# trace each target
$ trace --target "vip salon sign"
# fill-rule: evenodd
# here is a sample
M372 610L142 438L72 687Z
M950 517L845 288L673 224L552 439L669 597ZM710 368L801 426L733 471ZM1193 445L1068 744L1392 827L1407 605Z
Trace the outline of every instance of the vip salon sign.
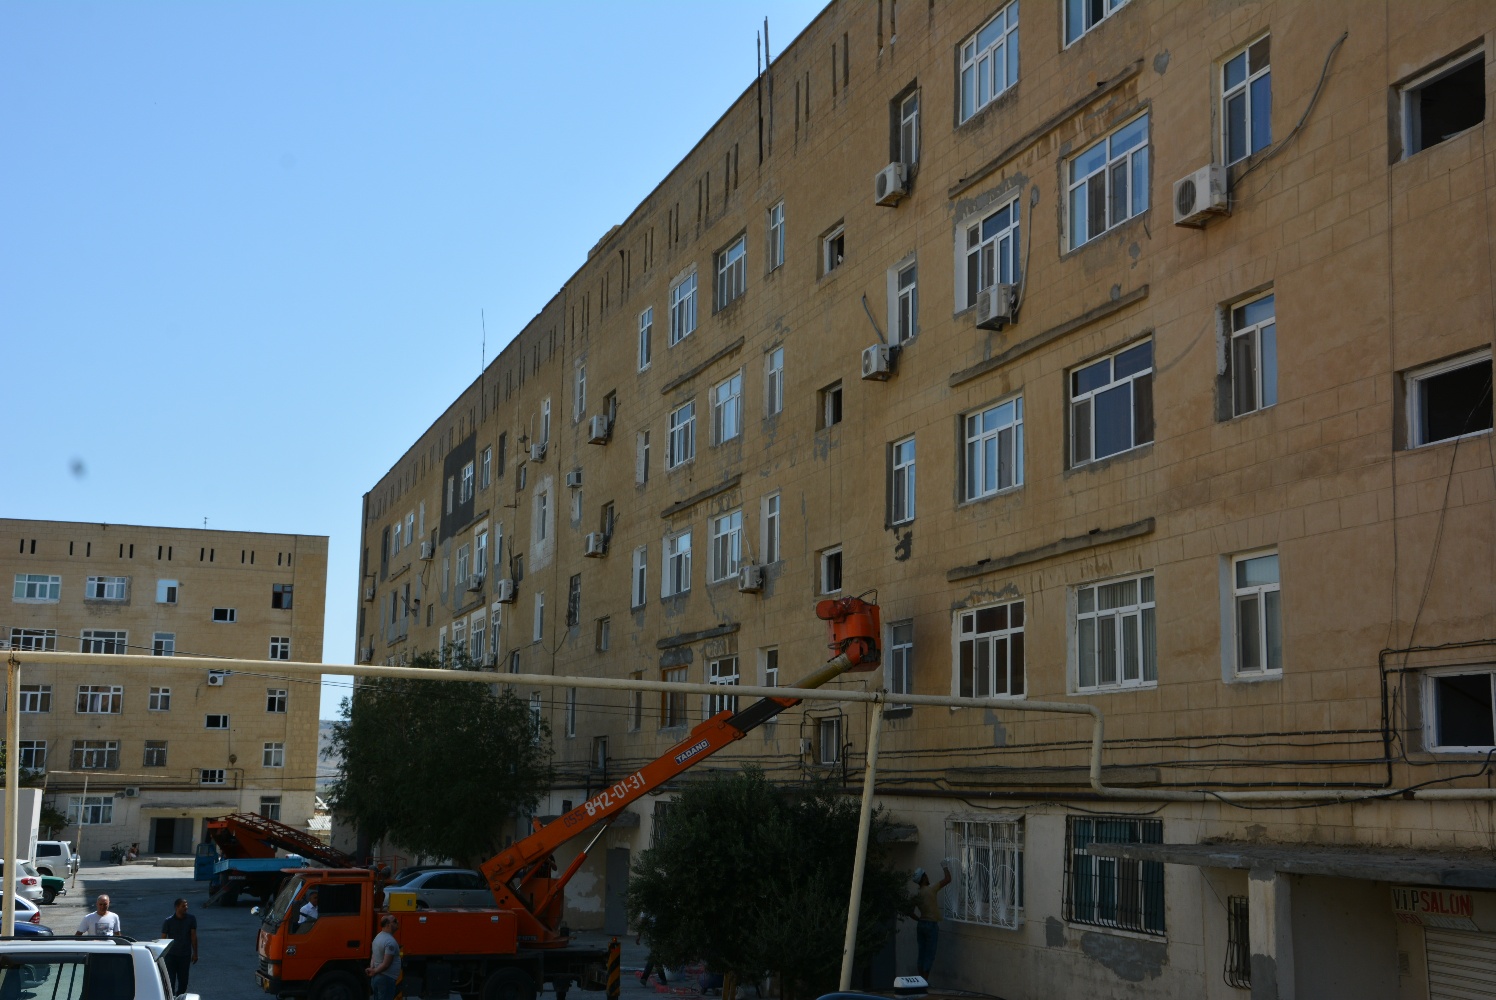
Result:
M1475 902L1474 893L1456 890L1393 886L1391 891L1395 916L1401 922L1433 927L1474 931L1480 929L1475 922Z

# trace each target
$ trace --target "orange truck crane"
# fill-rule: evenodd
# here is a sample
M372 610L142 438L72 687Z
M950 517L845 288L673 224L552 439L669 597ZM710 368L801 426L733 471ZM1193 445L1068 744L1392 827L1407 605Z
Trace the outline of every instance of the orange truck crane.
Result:
M562 923L563 891L611 820L634 802L800 702L788 695L763 699L736 713L724 711L702 722L664 754L495 856L481 867L495 898L493 907L410 910L399 915L404 997L447 997L455 991L468 1000L530 1000L547 983L561 1000L573 984L585 989L603 989L604 949L574 946ZM263 917L258 936L258 983L264 991L284 997L308 996L313 1000L363 1000L367 995L365 968L382 913L383 885L373 871L331 867L294 870ZM829 624L835 656L792 688L816 689L845 672L873 670L880 664L880 616L877 604L851 597L819 602L815 613ZM564 871L556 875L553 854L561 846L601 822L600 830ZM298 913L312 889L318 891L317 920L299 921Z

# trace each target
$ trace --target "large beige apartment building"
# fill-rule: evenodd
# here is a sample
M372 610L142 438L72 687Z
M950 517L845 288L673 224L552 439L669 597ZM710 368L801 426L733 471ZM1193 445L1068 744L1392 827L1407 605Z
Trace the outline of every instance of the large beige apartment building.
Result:
M13 583L0 635L10 648L161 656L162 669L101 669L95 666L22 665L20 767L45 774L46 802L69 817L66 835L86 858L107 856L112 845L137 843L146 854L190 854L203 838L206 819L251 810L304 829L314 810L319 694L317 679L256 672L170 669L164 658L179 655L321 662L327 567L327 537L320 536L86 523L0 519L0 577Z
M1496 995L1496 692L1496 468L1491 391L1496 154L1487 144L1496 7L1484 3L1250 2L833 2L787 47L631 215L607 231L564 287L366 494L358 654L374 663L457 642L501 671L720 683L720 700L543 689L524 693L552 722L563 781L548 808L559 810L658 754L744 683L789 683L829 656L815 600L875 591L885 624L885 669L839 683L905 693L1001 698L1000 707L887 709L877 799L902 830L897 862L952 870L934 979L1013 1000L1058 996L1416 998ZM784 782L822 774L857 788L866 762L867 708L814 702L785 715L708 766L755 762ZM571 925L602 925L620 907L623 860L649 845L653 808L644 803L571 889ZM1025 708L1042 701L1092 705L1105 719L1100 785L1089 782L1090 721ZM914 934L907 924L872 978L914 971ZM646 113L668 113L668 94L643 95Z

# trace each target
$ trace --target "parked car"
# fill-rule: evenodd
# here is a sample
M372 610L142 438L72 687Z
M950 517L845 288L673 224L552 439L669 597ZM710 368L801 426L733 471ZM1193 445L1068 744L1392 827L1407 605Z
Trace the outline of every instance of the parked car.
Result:
M49 927L39 923L18 920L15 925L15 937L19 938L30 937L53 937L55 932Z
M23 923L40 925L41 912L38 905L23 896L17 896L15 906L15 916L17 928ZM0 890L0 898L5 894Z
M460 907L490 907L495 905L494 894L481 873L468 869L443 868L418 872L402 884L392 885L385 889L385 906L388 907L390 891L411 891L416 893L417 905L435 908Z
M41 902L45 904L52 904L57 896L65 895L67 891L65 878L58 876L52 876L41 873L31 862L24 862L26 869L29 873L35 873L40 879L42 887L42 895Z
M66 877L76 873L82 860L73 851L71 841L37 841L33 862L42 875Z
M14 879L5 878L4 860L0 858L0 885L10 882L16 883L19 897L33 902L42 901L44 894L40 873L28 861L22 861L18 863L19 870Z
M80 939L45 935L19 936L0 940L0 996L131 998L138 1000L173 1000L169 988L170 979L162 958L171 940L137 941L125 936ZM198 1000L197 994L188 993L177 1000Z

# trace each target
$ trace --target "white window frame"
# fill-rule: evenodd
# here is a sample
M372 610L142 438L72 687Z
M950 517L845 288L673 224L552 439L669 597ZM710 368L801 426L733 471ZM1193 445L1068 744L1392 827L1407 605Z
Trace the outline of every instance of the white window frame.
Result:
M671 411L669 415L666 464L668 469L674 469L693 460L695 456L695 408L693 399Z
M720 582L735 578L743 563L743 517L741 508L726 514L709 518L710 542L709 574L711 582Z
M665 536L662 546L662 599L688 593L691 587L692 529L688 529L670 533Z
M159 656L173 656L175 652L175 633L163 632L153 632L152 655Z
M1232 673L1236 680L1280 678L1283 672L1283 623L1281 589L1281 560L1277 548L1235 554L1229 559L1228 582L1230 597L1229 625ZM1242 585L1238 583L1240 565L1265 557L1273 557L1276 565L1276 580L1267 583ZM1243 630L1241 625L1243 609L1249 601L1256 603L1254 630L1260 664L1244 668ZM1272 637L1270 633L1270 603L1276 604L1276 625L1278 644L1278 663L1272 664Z
M641 372L647 370L652 364L652 344L653 306L644 309L638 316L638 343L637 370Z
M75 714L121 714L123 703L123 687L119 685L78 685L75 708Z
M551 430L551 422L552 410L550 397L542 399L541 407L539 443L548 447Z
M1071 368L1067 373L1067 387L1069 391L1070 437L1071 464L1076 467L1106 460L1152 443L1156 435L1152 386L1154 372L1153 343L1152 338L1130 344L1120 349ZM1097 401L1124 387L1127 387L1128 444L1104 455L1097 455ZM1147 367L1133 369L1121 376L1116 375L1116 364L1119 358L1145 346L1149 349ZM1140 438L1139 417L1139 384L1147 384L1147 438ZM1107 365L1107 381L1082 390L1080 379L1082 373L1098 370L1102 364ZM1086 438L1083 453L1081 448L1083 431ZM1131 356L1127 358L1129 365L1135 361ZM1082 412L1086 415L1083 422L1080 416Z
M1220 106L1222 163L1229 166L1247 158L1271 145L1271 78L1270 33L1264 33L1222 60L1220 66ZM1259 94L1255 86L1266 80L1268 107L1259 111L1269 119L1263 123L1267 127L1263 143L1254 146L1253 138L1256 133ZM1242 125L1244 132L1241 151L1233 156L1232 147L1233 132L1231 110L1234 103L1242 108ZM1264 43L1268 43L1267 64L1258 67L1254 62L1255 50ZM1235 83L1230 82L1233 64L1241 60L1241 78Z
M670 286L670 326L669 345L673 348L693 332L697 325L697 273L693 269Z
M577 709L577 688L571 687L566 690L564 720L566 738L575 738L577 731L576 721Z
M1421 676L1421 699L1424 734L1424 749L1430 752L1445 753L1489 753L1496 748L1496 687L1496 669L1491 666L1468 665L1425 671ZM1441 679L1457 677L1483 677L1486 683L1488 710L1492 721L1493 741L1485 744L1445 743L1439 739L1442 723L1438 693L1438 684Z
M57 603L60 599L62 580L61 575L33 574L20 573L15 575L13 601L17 603Z
M545 596L543 592L537 592L534 596L534 612L532 636L532 640L537 643L543 641L544 629Z
M170 711L171 703L171 687L151 686L148 693L148 711L157 712L165 712Z
M918 261L910 257L889 270L888 275L890 308L889 313L891 331L895 344L903 344L914 338L919 333L918 304Z
M782 535L782 505L781 494L777 491L764 497L762 503L761 526L761 556L766 564L777 562L781 559Z
M85 599L96 601L109 601L122 602L128 600L128 577L100 576L91 576L86 579Z
M1015 196L967 218L957 227L955 272L956 308L958 312L974 307L981 291L998 284L1017 284L1021 279L1022 266L1021 253L1022 225L1020 199Z
M72 770L119 770L119 744L117 740L97 739L79 739L72 742L69 764Z
M838 545L826 548L818 553L818 573L819 593L823 595L834 595L842 592L844 585L844 567L842 546Z
M146 740L143 747L142 762L142 767L167 767L169 740Z
M737 655L708 660L706 683L729 687L735 687L740 683L739 662ZM705 717L710 718L720 712L725 711L736 713L738 709L738 695L712 694L705 697Z
M403 525L403 521L398 517L394 520L391 539L391 556L398 554L402 547Z
M821 420L820 429L827 429L840 424L846 419L844 389L843 382L839 380L821 389L818 395L821 411Z
M841 267L845 262L846 243L845 238L845 223L839 223L824 235L821 240L822 252L822 275L827 275Z
M785 261L785 215L784 202L781 200L767 210L767 270L771 272L782 266Z
M959 100L958 104L959 122L965 123L1017 83L1019 67L1019 3L1014 0L991 18L961 44L958 56Z
M475 463L470 461L462 465L459 498L459 503L467 503L473 500L475 493Z
M1025 823L1023 816L958 817L947 819L945 857L953 859L957 875L950 890L944 896L942 908L945 918L958 922L1017 930L1024 924L1024 869Z
M1492 366L1492 348L1485 348L1452 359L1410 370L1404 376L1404 383L1408 441L1410 447L1415 448L1438 444L1491 433L1491 425L1462 434L1432 439L1427 437L1427 427L1422 415L1426 394L1426 384L1430 379L1482 363ZM1492 405L1488 398L1487 405Z
M711 392L713 444L720 445L741 435L743 428L742 399L743 374L741 369L712 388Z
M46 766L47 749L48 745L47 740L20 740L19 745L18 767L25 770L44 770Z
M538 542L544 542L548 537L549 518L550 508L548 490L538 490L535 495L536 521L536 536Z
M1421 118L1415 98L1424 88L1477 62L1485 60L1485 49L1483 45L1460 56L1440 62L1435 67L1402 85L1399 94L1399 101L1401 116L1401 134L1404 159L1431 148L1470 129L1463 130L1429 145L1417 145L1415 139L1421 123ZM1489 103L1482 124L1490 119Z
M716 282L716 312L721 310L746 294L746 234L741 234L715 256Z
M916 438L912 435L890 444L890 523L895 525L909 523L915 519L917 507L916 454Z
M643 727L643 715L644 691L636 689L629 692L629 703L627 727L628 732L640 732ZM630 673L630 680L643 680L642 670Z
M25 714L39 714L50 713L52 701L52 686L48 684L24 684L20 686L19 697L19 712Z
M283 714L287 713L288 689L267 688L266 714Z
M222 768L199 768L200 779L199 784L206 786L221 786L227 783L226 769Z
M1064 47L1068 47L1099 25L1126 4L1129 0L1066 0L1064 7ZM1093 6L1100 9L1098 17L1095 11L1090 8ZM1076 15L1080 19L1078 26L1073 19Z
M179 589L179 582L174 579L161 579L157 581L156 603L174 605L178 603Z
M285 742L263 742L262 755L262 767L269 768L285 768Z
M1228 341L1226 357L1230 375L1228 387L1232 417L1240 417L1273 406L1278 402L1275 297L1273 291L1234 303L1227 307L1225 317ZM1244 400L1243 395L1250 391L1250 401Z
M487 489L492 484L492 455L493 449L492 445L487 445L481 454L480 478L479 483L480 489ZM408 539L408 544L414 544L415 538L413 531L413 514L407 514L406 519Z
M961 697L990 697L1020 699L1026 697L1026 608L1024 599L996 602L963 609L953 614L953 646L952 694ZM971 643L969 655L965 646Z
M648 545L634 548L631 567L631 608L637 609L644 606L647 601L647 555Z
M80 651L86 653L121 654L128 654L128 631L122 630L84 629L81 634Z
M769 646L759 649L759 661L761 684L765 687L779 687L779 648L775 646Z
M406 514L406 524L407 534L413 544L417 537L415 533L415 514L413 511ZM422 504L422 522L424 522L424 501Z
M586 363L581 363L576 366L574 381L573 422L578 424L586 414Z
M226 713L205 713L205 730L222 731L228 731L231 727L230 715Z
M9 634L9 648L17 650L55 651L57 647L57 640L58 634L56 629L12 628Z
M1024 396L1018 395L972 413L963 416L964 449L962 467L962 502L976 501L1021 488L1024 483Z
M455 584L458 590L465 589L471 572L471 546L464 544L458 548L456 555L456 573ZM544 492L538 495L542 512L540 522L540 538L545 538L545 530L543 514L544 506Z
M1073 673L1075 690L1081 693L1094 693L1157 686L1156 609L1155 574L1151 572L1087 583L1073 588L1071 606L1071 630L1075 664ZM1102 676L1109 669L1110 677Z
M889 623L887 645L889 652L885 681L889 695L913 694L914 623L912 618ZM902 707L895 704L889 707Z
M918 163L920 150L920 92L917 87L900 100L898 110L899 132L899 161L907 167L911 167Z
M68 814L68 825L113 825L112 813L114 798L112 793L107 795L69 795Z
M278 660L290 660L291 640L290 636L272 636L269 645L269 659Z
M650 431L646 429L636 433L635 478L636 485L643 485L647 483L649 476L650 442Z
M1128 221L1145 213L1151 205L1150 185L1151 133L1149 114L1145 112L1114 129L1105 136L1065 161L1067 234L1067 250L1075 250ZM1093 232L1090 226L1090 204L1093 186L1100 191L1104 201L1102 227ZM1123 215L1114 213L1114 185L1118 167L1124 168L1127 190ZM1135 143L1115 149L1115 141L1131 135L1139 125L1140 137ZM1097 186L1091 182L1096 178L1101 178Z
M479 530L475 535L473 568L475 573L486 576L489 564L488 549L488 540L489 534L487 530Z
M237 612L236 608L226 607L227 608L215 607L211 613L211 621L214 623L237 623Z
M785 350L782 346L769 350L766 354L766 380L765 384L766 402L766 415L771 416L782 412L784 403L784 370Z
M687 724L687 696L683 693L660 692L660 729L681 727ZM666 683L685 683L688 679L688 671L686 667L663 669L661 680Z
M817 762L823 766L833 766L840 763L842 758L843 731L843 717L837 716L825 717L817 719Z

